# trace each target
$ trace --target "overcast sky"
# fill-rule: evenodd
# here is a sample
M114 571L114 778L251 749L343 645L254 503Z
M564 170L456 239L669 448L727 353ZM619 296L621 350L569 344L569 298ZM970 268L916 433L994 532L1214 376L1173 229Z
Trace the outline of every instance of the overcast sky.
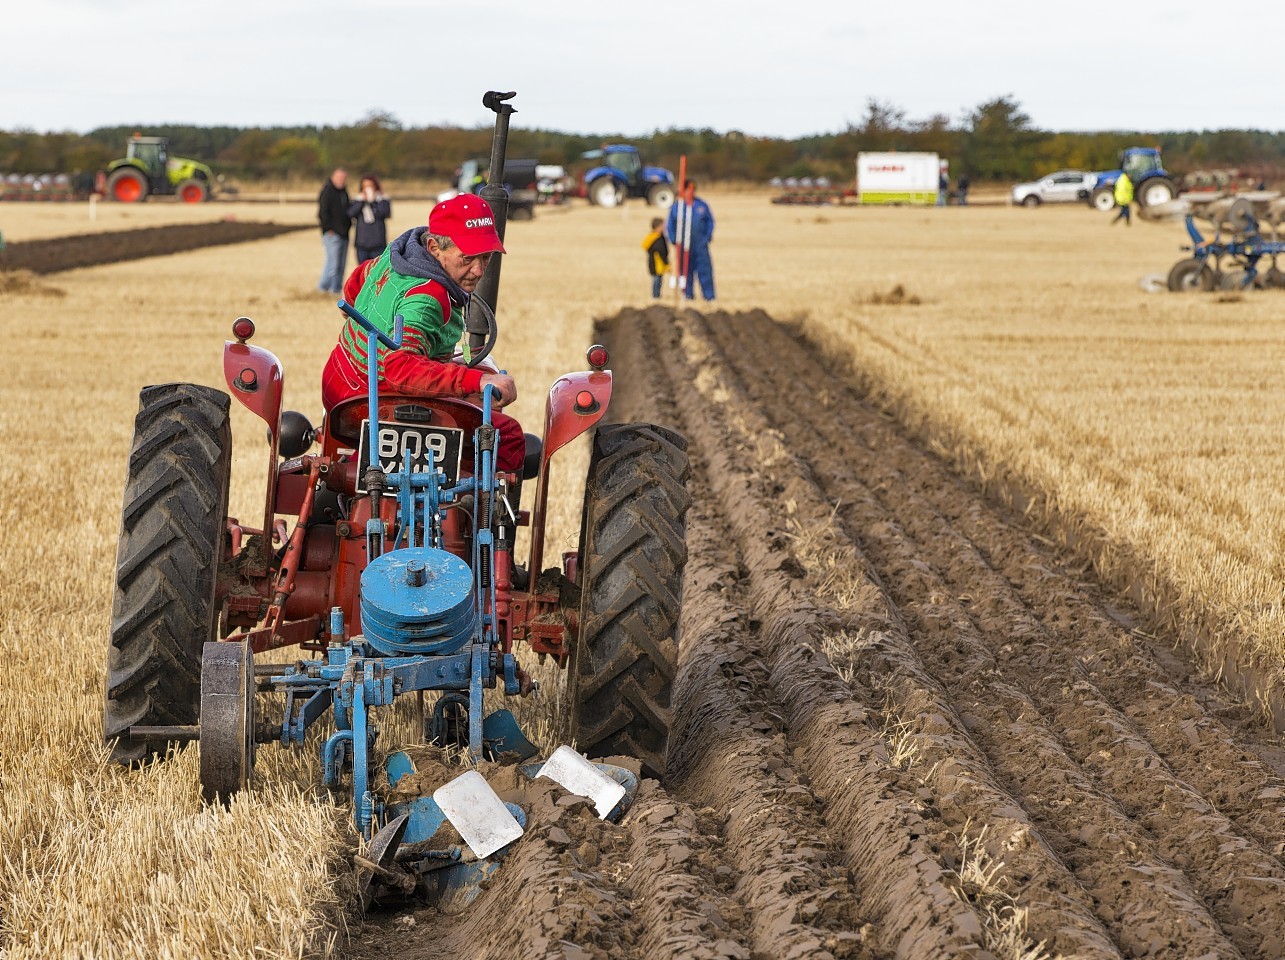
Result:
M675 3L488 0L482 4L391 0L225 0L202 4L156 0L5 0L0 9L5 51L0 60L0 129L87 130L102 125L180 123L245 126L346 124L376 110L390 112L404 125L490 125L479 99L486 89L517 89L515 125L569 132L643 134L673 126L786 137L837 131L861 120L868 97L891 102L915 120L943 113L955 122L978 103L1002 95L1014 95L1038 128L1056 130L1255 128L1285 130L1285 102L1278 63L1285 5L1278 0L1242 6L1187 0L1118 4L1028 0L781 0L687 0Z

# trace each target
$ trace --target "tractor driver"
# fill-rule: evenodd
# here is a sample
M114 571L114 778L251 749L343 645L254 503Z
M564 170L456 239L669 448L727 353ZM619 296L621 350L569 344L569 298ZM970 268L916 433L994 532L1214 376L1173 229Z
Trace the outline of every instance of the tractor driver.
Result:
M410 229L394 240L378 257L360 264L343 285L344 298L390 338L397 313L404 317L402 346L395 351L378 344L379 381L381 389L407 396L470 398L490 384L499 391L493 406L504 407L516 399L515 380L493 367L468 368L457 350L465 328L465 309L494 252L504 253L489 205L479 196L463 194L434 206L427 225ZM322 398L327 414L340 402L367 393L366 331L351 319L347 319L322 374ZM523 431L516 420L496 410L492 418L499 435L497 470L521 473L526 447Z

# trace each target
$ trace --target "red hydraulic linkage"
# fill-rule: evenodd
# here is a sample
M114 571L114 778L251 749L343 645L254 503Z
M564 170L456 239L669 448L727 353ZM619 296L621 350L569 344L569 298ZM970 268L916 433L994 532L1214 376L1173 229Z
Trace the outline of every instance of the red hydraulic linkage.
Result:
M288 541L277 577L272 601L265 619L265 627L255 633L267 632L262 649L266 650L280 645L277 641L285 604L295 587L295 581L302 560L306 527L311 515L315 493L320 477L328 468L328 463L323 463L324 458L309 457L309 477L295 527ZM256 652L261 652L253 641Z
M248 632L234 635L231 640L248 640L253 651L259 653L275 648L307 643L316 639L322 619L316 614L301 620L287 622L283 620L284 607L295 589L297 576L303 559L307 525L312 512L315 493L320 477L329 471L329 458L307 456L302 459L309 469L308 480L294 530L286 541L286 547L274 584L272 599L264 619L264 626Z

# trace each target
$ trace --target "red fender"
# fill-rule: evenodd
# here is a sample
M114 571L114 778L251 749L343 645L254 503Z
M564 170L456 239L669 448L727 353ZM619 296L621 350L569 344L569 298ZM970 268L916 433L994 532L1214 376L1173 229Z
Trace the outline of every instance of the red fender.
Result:
M553 454L575 438L589 430L603 418L610 401L612 389L612 372L608 369L597 369L591 371L571 373L559 378L551 387L546 405L542 456L532 517L531 550L529 568L534 579L542 571L544 534L549 476L549 462ZM581 403L588 398L591 402Z
M269 457L264 526L265 552L271 552L267 548L273 524L283 386L283 372L281 363L272 352L244 342L253 334L253 324L244 338L240 338L239 319L233 328L239 340L225 342L224 359L224 373L230 392L246 407L267 423L269 434Z

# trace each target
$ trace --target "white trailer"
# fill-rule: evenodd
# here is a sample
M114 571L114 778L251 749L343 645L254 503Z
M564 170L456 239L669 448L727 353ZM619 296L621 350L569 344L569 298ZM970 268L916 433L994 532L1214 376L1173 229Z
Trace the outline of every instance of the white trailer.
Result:
M916 152L861 152L857 159L857 190L860 204L900 204L931 205L937 202L940 176L945 173L945 161L941 161L936 153Z

